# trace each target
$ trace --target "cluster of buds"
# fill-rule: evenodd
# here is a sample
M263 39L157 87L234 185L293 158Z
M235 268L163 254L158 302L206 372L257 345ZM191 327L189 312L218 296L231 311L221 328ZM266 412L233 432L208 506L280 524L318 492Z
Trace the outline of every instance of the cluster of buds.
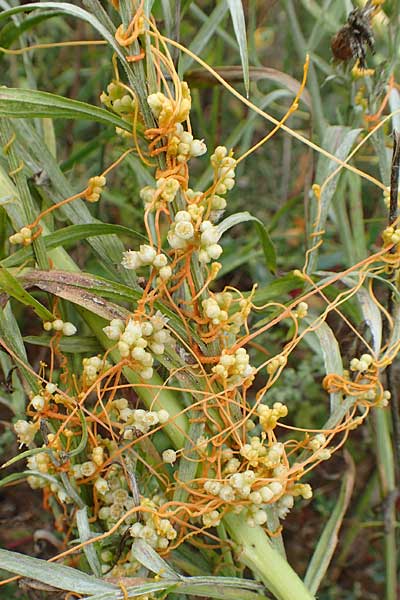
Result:
M273 469L281 465L282 460L285 454L285 449L283 443L276 442L267 447L260 438L256 436L252 436L249 443L244 444L240 450L240 455L247 460L249 465L258 469L262 468Z
M305 302L300 302L294 312L294 314L298 319L302 319L306 317L308 313L308 304Z
M208 298L203 300L202 303L203 310L206 317L211 320L212 324L217 325L227 321L228 317L228 312L223 308L224 304L220 301L218 303L218 296L222 297L222 294L217 294L215 298Z
M106 184L106 178L103 176L95 176L90 178L88 183L88 187L84 197L88 202L93 203L97 202L99 199L103 189Z
M389 210L390 204L391 189L390 186L386 186L383 192L383 197L385 205ZM398 202L400 199L400 192L399 190L398 197Z
M211 164L214 170L215 194L224 194L235 186L235 173L236 161L232 156L232 152L228 153L227 147L222 146L218 146L211 157Z
M218 364L212 368L213 373L222 381L225 387L231 387L238 386L246 382L251 382L254 376L255 369L249 364L249 357L246 350L243 348L238 348L234 354L230 354L224 349L221 355Z
M172 177L167 178L161 177L156 181L156 187L146 186L140 191L140 197L143 201L146 210L149 209L153 210L164 206L172 202L175 198L180 187L179 181Z
M226 199L216 194L212 194L208 196L199 191L195 191L190 188L185 191L186 198L189 203L188 211L190 212L193 220L195 220L205 212L203 211L209 211L209 220L214 223L220 219L227 205ZM195 206L197 214L195 214L195 210Z
M287 416L288 412L287 406L280 402L275 402L271 408L265 405L261 404L257 407L257 412L262 429L266 432L273 430L277 425L279 419Z
M140 246L139 251L135 251L129 250L123 253L123 257L121 263L124 268L136 270L144 266L151 266L158 270L158 274L161 281L167 281L172 275L172 269L168 264L168 260L166 255L162 253L158 253L154 247L145 244Z
M162 92L157 92L148 96L147 100L153 114L161 128L165 128L171 125L171 122L180 123L188 119L191 107L191 97L189 88L186 82L182 81L181 84L181 94L179 104L171 98L167 98Z
M318 451L318 450L324 446L326 442L326 438L324 434L320 433L311 438L308 442L307 447L314 452Z
M287 362L287 358L283 355L277 355L271 359L266 368L269 375L274 375L278 369L285 366Z
M131 121L135 110L135 102L132 96L126 93L126 88L117 82L112 82L107 87L107 93L103 91L100 97L100 101L108 108L123 118L124 120Z
M101 355L89 357L82 360L83 370L83 378L85 385L91 385L96 381L100 374L106 371L111 367L111 363L103 359Z
M124 422L123 437L125 439L133 439L136 431L140 434L144 434L154 427L160 424L164 424L169 420L170 416L166 410L162 409L158 411L147 411L143 409L130 409L128 402L124 397L113 401L111 408L117 412L117 419Z
M43 329L48 332L53 330L59 332L63 335L68 336L73 336L77 331L77 327L70 322L65 322L60 319L56 319L52 322L48 321L43 323Z
M118 349L122 358L126 358L130 357L135 364L139 375L144 379L150 379L153 374L153 368L154 359L152 354L159 355L164 354L165 346L174 344L169 331L165 327L168 320L162 315L159 310L147 321L142 323L136 320L131 318L126 325L121 319L115 319L111 321L109 326L105 327L103 330L107 337L112 340L118 340Z
M139 522L134 523L130 528L130 535L135 539L144 539L149 545L158 550L166 550L171 542L178 536L169 519L159 517L156 512L157 508L157 504L153 500L144 498L141 505L151 509L155 512L143 512L143 523Z
M203 140L194 139L192 134L187 131L185 131L181 123L176 123L174 131L169 140L167 154L175 158L178 163L184 163L193 157L197 157L202 155L208 150Z
M391 392L388 390L381 391L376 388L375 389L371 389L366 392L359 400L363 399L369 402L372 402L376 407L381 408L388 406L389 401L391 397Z
M9 242L14 245L19 244L25 245L26 246L31 244L32 242L32 232L30 228L28 227L22 227L19 232L18 232L14 234L9 237Z
M295 484L288 487L285 494L280 497L276 503L277 514L279 519L284 519L287 515L293 506L295 497L301 497L304 499L309 499L313 496L311 486L308 484Z
M371 366L373 363L373 358L371 355L367 354L363 354L360 358L361 359L355 358L353 358L350 362L350 370L362 373L368 371Z
M216 294L211 298L206 299L202 301L202 305L205 316L210 319L212 324L215 325L221 324L233 334L237 334L244 323L245 323L251 309L251 302L247 299L242 298L238 301L239 307L237 311L229 314L230 309L232 309L234 300L233 295L231 292L224 291Z
M387 226L382 235L385 245L396 244L400 243L400 228L396 228L392 226Z

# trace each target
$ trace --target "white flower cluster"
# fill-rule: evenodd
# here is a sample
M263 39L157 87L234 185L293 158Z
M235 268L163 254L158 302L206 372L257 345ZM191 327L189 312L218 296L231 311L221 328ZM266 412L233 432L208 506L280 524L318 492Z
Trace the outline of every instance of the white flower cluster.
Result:
M48 452L41 452L31 456L27 460L27 465L30 470L38 471L44 475L50 471L52 466Z
M299 496L309 499L312 495L311 487L307 484L292 483L288 478L288 467L283 464L284 446L277 442L266 448L259 438L252 438L251 443L244 445L239 453L248 465L252 467L242 471L244 464L238 458L234 457L233 451L229 448L222 451L224 481L218 481L214 479L205 481L203 485L205 492L220 499L224 502L231 504L233 512L242 513L250 526L261 525L265 524L267 520L266 505L274 504L277 508L279 517L284 519L294 502L294 497ZM219 513L215 510L203 516L203 522L206 527L216 526L219 522Z
M79 479L90 477L96 472L97 466L93 460L90 460L83 463L77 463L72 466L72 473L74 478Z
M32 243L32 230L28 227L22 227L19 232L18 232L14 234L9 237L9 242L14 245L18 244L29 245Z
M275 402L272 408L265 405L261 404L257 407L257 413L261 427L266 432L275 428L279 419L285 417L288 413L288 409L284 404L279 402Z
M366 372L371 366L373 362L373 358L371 355L367 354L363 354L360 358L361 359L355 358L353 358L350 363L350 371Z
M216 182L215 193L218 194L224 194L235 186L235 172L236 162L225 146L218 146L211 157L211 163L214 170L214 181Z
M277 497L282 494L283 488L282 484L278 481L274 481L255 490L251 489L256 481L256 473L250 469L240 473L236 472L229 476L223 483L215 480L209 480L204 483L204 489L207 493L220 498L224 502L235 505L234 511L243 512L243 506L237 503L244 500L249 500L251 504L246 506L246 520L250 526L265 524L267 518L267 514L261 505L271 503L277 501ZM210 519L203 517L203 523L207 526L214 526L218 523L218 514L210 513ZM215 520L217 521L207 525L208 520Z
M94 484L95 489L99 496L99 499L102 505L99 510L98 515L101 520L106 521L107 527L110 528L129 510L135 506L135 501L129 493L127 489L127 485L121 467L116 465L112 465L107 474L107 478L98 477ZM137 520L134 514L127 518L126 522L130 524Z
M170 415L166 410L162 409L158 411L147 411L143 409L133 409L129 408L128 401L123 398L112 401L112 408L117 410L118 420L125 422L123 433L123 439L133 439L136 430L144 434L157 425L166 423L169 419Z
M109 326L103 328L105 335L112 340L118 340L118 349L122 358L126 358L130 357L136 364L139 375L144 379L150 379L153 374L153 367L154 359L153 354L158 355L164 354L165 346L173 344L173 339L168 329L164 327L169 320L163 316L159 310L147 321L142 323L136 320L131 318L126 325L121 319L115 319L111 321Z
M144 523L138 522L134 523L130 528L130 535L135 539L139 538L144 540L154 548L158 550L164 550L169 547L170 542L177 537L177 533L168 519L158 517L155 511L157 510L157 505L154 501L157 497L153 498L153 500L147 499L142 500L142 506L145 506L154 510L154 512L142 512Z
M202 305L205 316L211 320L212 324L216 325L228 321L228 312L221 307L222 302L218 302L217 296L214 298L207 298L202 301Z
M194 243L195 235L195 230L192 221L191 214L187 211L178 211L175 216L174 220L169 229L167 236L168 241L172 249L185 249L189 244Z
M42 489L48 487L50 491L57 495L61 503L71 503L73 502L62 486L55 482L50 482L39 475L29 475L27 478L27 484L33 489ZM35 471L44 475L49 473L54 474L54 470L48 455L47 453L42 452L28 458L27 462L28 470Z
M172 275L172 269L168 264L168 260L166 255L162 253L157 253L156 249L149 245L141 245L139 251L135 251L129 250L124 252L121 264L124 268L136 270L144 266L150 265L157 269L159 277L162 281L167 281Z
M204 263L208 263L212 260L218 259L222 253L222 247L217 243L221 237L217 227L207 220L201 223L200 228L201 233L200 237L199 262Z
M83 371L83 375L84 381L86 385L90 385L94 383L101 373L105 372L111 367L111 363L104 359L104 358L100 355L90 357L82 359Z
M212 368L212 371L223 381L224 385L229 387L241 385L244 382L253 378L255 370L249 363L249 357L246 350L243 348L239 348L234 354L230 354L225 350L223 350L217 365Z
M170 98L167 98L163 93L159 92L149 95L147 99L149 105L155 118L156 118L160 127L168 127L173 122L180 123L188 119L191 107L191 97L189 88L186 82L182 81L181 84L181 96L178 102Z
M203 140L194 139L192 134L187 131L185 131L181 123L176 123L174 132L168 141L168 148L167 152L169 156L174 156L179 164L187 161L191 158L203 155L208 150Z
M56 319L52 322L48 321L43 323L43 328L45 331L49 331L53 330L57 332L61 332L64 336L70 336L74 335L77 331L77 327L70 322L65 322L60 319Z
M102 192L103 188L106 184L106 178L103 176L95 176L90 178L88 183L88 187L87 191L85 195L85 199L89 202L94 203L98 201Z
M202 517L202 519L203 523L206 528L216 527L220 524L221 520L221 516L220 513L216 510L214 510L209 513L205 513Z
M172 202L175 198L180 187L179 181L173 177L167 178L160 177L156 183L156 187L146 186L140 191L140 197L144 203L145 209L149 209L154 210Z
M24 444L28 446L33 443L34 438L39 428L39 422L30 422L19 419L14 425L14 429L18 437L20 445Z

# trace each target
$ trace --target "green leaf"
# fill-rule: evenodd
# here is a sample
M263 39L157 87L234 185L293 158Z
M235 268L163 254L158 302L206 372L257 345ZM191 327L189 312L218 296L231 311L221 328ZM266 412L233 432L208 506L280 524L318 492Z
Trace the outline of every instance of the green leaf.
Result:
M247 98L249 94L249 63L247 45L246 26L243 8L241 0L227 0L231 16L236 37L238 42L243 72L243 77Z
M136 539L132 546L131 553L132 555L138 562L157 575L170 579L171 581L175 580L178 581L182 579L182 577L172 569L169 565L148 543L141 539Z
M96 293L89 291L91 280L91 276L74 272L62 271L44 271L34 270L22 276L24 283L37 286L41 289L80 306L108 320L116 318L126 318L129 314L126 309L100 297ZM131 301L135 292L131 289ZM86 288L84 292L82 288Z
M26 17L18 23L10 21L0 30L0 47L5 48L9 48L15 40L19 38L22 34L38 24L58 14L57 12L53 11L46 12L44 11L39 14L30 15ZM2 58L1 49L0 51L0 59Z
M93 337L75 335L70 337L63 336L59 341L58 346L61 352L74 354L79 353L87 353L96 354L103 351L102 347L98 341L97 338ZM29 344L46 347L50 347L51 343L52 337L48 335L41 335L39 336L24 336L23 341Z
M61 246L68 246L86 239L100 235L124 235L128 237L138 238L141 241L148 241L146 237L140 233L124 226L98 222L100 223L91 223L79 225L74 225L68 226L48 235L42 237L47 249L51 249ZM16 266L27 260L32 255L32 251L30 247L26 247L16 252L5 259L1 263L3 266L8 267Z
M88 594L90 595L103 593L109 591L118 591L120 588L112 584L88 575L78 570L69 567L63 566L25 555L16 552L0 549L0 568L17 575L26 576L63 590L67 590L79 594Z
M264 304L278 298L282 299L282 297L295 290L301 290L304 286L304 281L302 278L292 274L288 274L256 290L254 301L258 304Z
M221 235L232 227L242 223L250 221L254 222L262 245L265 261L267 266L272 273L276 273L276 254L274 246L266 229L261 220L247 212L240 212L228 217L219 223L217 227L218 231Z
M226 14L228 10L228 5L224 2L220 2L216 6L212 13L210 14L208 19L198 31L188 48L191 52L197 56L201 54L202 50L206 47L210 39ZM190 56L186 54L180 58L179 65L179 73L184 74L192 64L193 60Z
M2 288L5 293L14 298L25 305L31 306L40 319L44 321L53 320L54 318L53 314L30 294L26 291L18 280L4 267L0 267L0 288Z
M79 534L79 543L85 542L93 537L88 519L87 510L86 506L77 511L76 516L76 521ZM83 547L83 550L90 567L95 575L100 578L102 574L100 562L93 544L88 544Z
M321 319L317 326L305 336L305 340L314 351L319 347L324 361L325 370L326 374L335 373L339 375L343 375L343 367L341 354L339 345L335 337L331 328ZM343 399L342 393L338 392L334 392L330 394L330 409L332 414L340 405ZM319 319L317 315L309 313L304 319L307 324L314 327Z
M24 366L28 363L26 352L18 325L11 308L10 303L3 309L0 303L0 341L2 342L1 346L15 354L17 360L15 361L27 382L32 390L35 391L38 389L38 383L36 375L29 369Z
M330 517L324 528L310 562L307 571L304 582L313 594L316 593L326 573L336 548L338 541L338 534L340 529L348 506L350 501L354 485L355 475L355 466L349 454L347 452L347 463L348 467L343 476L343 480L338 499Z
M46 453L50 453L51 451L49 449L40 447L41 448L34 448L30 449L18 454L3 464L1 466L2 469L7 468L12 465L19 461L34 455L45 452Z
M2 87L0 90L0 117L24 118L47 117L51 118L82 119L93 121L131 131L131 125L116 115L104 109L83 102L62 97L51 93L34 90Z

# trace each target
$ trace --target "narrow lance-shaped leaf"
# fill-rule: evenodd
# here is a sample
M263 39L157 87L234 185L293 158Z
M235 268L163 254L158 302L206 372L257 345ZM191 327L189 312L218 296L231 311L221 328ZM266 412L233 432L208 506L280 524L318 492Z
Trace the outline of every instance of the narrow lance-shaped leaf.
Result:
M116 115L102 108L91 105L80 101L74 100L46 92L25 89L7 88L0 88L0 116L4 117L21 118L49 117L51 118L84 119L118 127L127 131L131 131L131 125Z
M238 42L243 72L243 77L247 97L249 94L249 63L247 45L246 27L242 1L240 0L227 0L231 16L236 37Z
M254 222L261 241L267 267L274 273L276 270L276 254L274 246L266 229L263 223L256 217L247 212L240 212L228 217L219 223L217 227L220 234L221 235L233 226L250 221Z

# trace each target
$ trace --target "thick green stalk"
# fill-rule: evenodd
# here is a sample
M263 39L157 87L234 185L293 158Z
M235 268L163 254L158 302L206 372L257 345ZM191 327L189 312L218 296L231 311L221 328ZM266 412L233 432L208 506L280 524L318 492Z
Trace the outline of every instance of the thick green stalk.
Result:
M241 516L230 513L224 516L224 523L231 537L239 546L239 560L253 571L253 572L275 596L279 600L311 600L315 598L279 552L274 549L267 535L261 527L249 527L246 522Z

